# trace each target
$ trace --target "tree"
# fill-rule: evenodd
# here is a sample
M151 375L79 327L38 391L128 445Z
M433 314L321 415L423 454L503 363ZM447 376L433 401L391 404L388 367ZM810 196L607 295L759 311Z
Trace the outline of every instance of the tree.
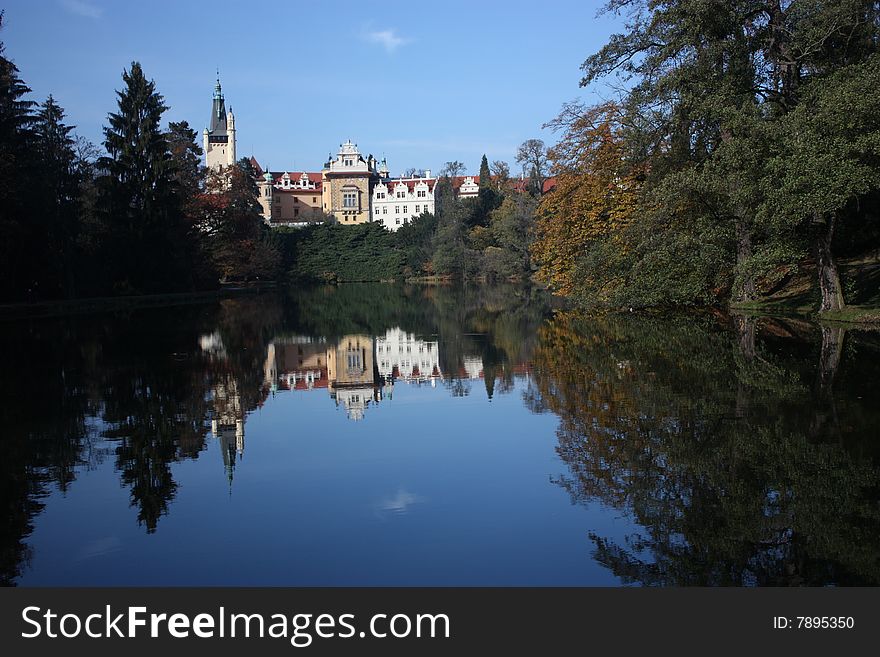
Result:
M466 171L466 167L462 162L456 161L449 162L446 162L441 172L441 176L453 179L464 174Z
M109 125L104 128L106 156L99 161L106 174L104 182L106 221L110 222L109 260L116 265L114 287L119 291L154 291L175 286L180 267L179 248L182 237L179 212L173 192L174 171L166 135L160 128L162 115L167 108L153 81L148 80L138 62L133 62L130 69L123 72L124 89L118 92L118 111L108 115Z
M4 45L0 41L0 153L0 230L4 238L0 241L0 286L3 297L21 299L33 295L32 269L27 246L31 244L29 232L25 191L33 180L32 162L29 156L31 140L32 102L23 98L30 90L19 77L19 71L13 62L6 58ZM5 15L0 10L0 29Z
M491 210L488 231L491 244L483 250L483 269L485 274L498 278L521 279L526 278L531 272L529 250L537 202L533 197L523 194L507 195L496 209Z
M497 160L492 162L491 167L491 176L494 181L494 187L497 192L502 193L506 190L510 179L510 168L506 161Z
M860 210L860 200L880 189L880 97L865 90L880 86L880 54L875 54L864 62L846 66L826 78L814 81L804 88L801 102L782 122L783 133L782 146L771 161L770 174L766 182L769 197L767 213L813 234L820 295L820 311L839 311L845 304L843 289L832 247L837 225L841 222L863 222L868 219Z
M491 184L491 176L488 161L486 155L484 154L481 161L479 172L479 183L480 189L489 189Z
M540 196L543 192L544 183L547 177L548 160L547 159L547 150L543 141L539 139L529 139L522 143L518 149L516 156L516 160L522 167L524 174L528 174L534 185L537 192L536 196Z
M197 141L198 133L185 121L169 123L167 135L174 181L176 185L176 192L188 198L194 198L200 191L203 183L204 173L201 163L203 151Z
M47 279L43 294L71 296L75 294L74 279L76 260L75 246L79 230L79 206L78 202L80 183L75 141L71 134L74 127L64 124L64 111L50 95L36 113L33 123L34 152L40 180L40 194L36 201L39 214L38 219L45 228L45 237L41 240L46 259L41 264Z
M598 242L615 242L618 249L624 249L622 233L632 220L638 204L640 170L628 168L623 156L624 149L620 123L620 107L612 102L595 107L569 106L552 125L565 131L559 144L550 151L550 157L557 174L557 188L542 198L538 209L532 255L538 267L538 276L559 294L572 294L579 290L598 301L607 301L612 291L621 282L615 277L605 277L595 271L582 270L584 257Z
M766 197L773 192L774 178L766 166L772 150L780 147L785 116L797 108L811 84L848 65L862 61L878 48L880 12L873 0L844 0L835 3L746 0L721 5L700 0L610 1L605 11L628 11L627 28L583 62L582 87L614 74L622 76L627 88L620 98L626 161L643 163L646 178L642 220L629 256L633 271L648 272L654 289L678 288L674 294L649 294L655 300L716 300L724 294L734 301L747 302L758 296L758 281L799 256L801 237L766 210ZM681 267L682 257L694 260L694 267ZM687 286L678 285L683 273L691 280Z
M235 165L210 171L206 180L205 193L199 197L199 229L208 241L208 248L217 271L223 280L272 280L279 274L281 259L278 247L263 222L253 170L246 159L242 159Z

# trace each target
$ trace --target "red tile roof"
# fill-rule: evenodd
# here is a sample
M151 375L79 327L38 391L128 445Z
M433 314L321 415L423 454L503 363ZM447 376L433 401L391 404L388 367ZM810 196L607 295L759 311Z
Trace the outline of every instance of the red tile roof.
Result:
M428 184L428 191L432 192L437 180L436 178L425 178L421 179L410 180L392 179L386 179L379 181L388 187L389 193L393 193L396 186L400 184L405 184L410 193L414 192L415 186L419 183L424 182Z
M310 182L315 183L315 189L283 189L278 191L289 192L294 192L309 193L320 192L322 187L322 174L319 172L306 172ZM291 185L296 185L300 179L303 172L295 172L273 171L271 173L274 179L274 184L281 184L284 174L288 173L290 179Z

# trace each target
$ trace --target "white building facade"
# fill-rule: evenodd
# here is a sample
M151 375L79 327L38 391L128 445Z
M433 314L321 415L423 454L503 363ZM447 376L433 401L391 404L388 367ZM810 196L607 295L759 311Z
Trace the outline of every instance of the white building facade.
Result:
M384 179L374 185L372 193L372 221L381 223L388 230L393 232L427 211L433 215L435 211L435 193L436 179L430 177L430 171L426 171L424 177L419 177Z

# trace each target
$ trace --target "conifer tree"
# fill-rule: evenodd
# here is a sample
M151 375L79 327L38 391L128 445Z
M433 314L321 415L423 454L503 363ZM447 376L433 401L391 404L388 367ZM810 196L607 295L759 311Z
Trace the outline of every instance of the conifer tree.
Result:
M173 168L166 135L160 128L162 115L167 108L153 81L147 79L139 63L133 61L130 71L123 71L124 90L118 92L118 111L108 116L109 125L104 128L107 156L100 161L106 173L105 189L107 220L110 224L109 257L115 268L113 284L117 292L141 292L167 289L173 285L178 263L168 253L176 253L180 243L180 217L173 192Z
M75 241L77 236L79 180L77 169L77 158L74 148L73 127L64 123L64 112L51 95L40 107L33 120L33 154L38 168L40 193L35 203L38 209L35 225L41 227L40 250L46 256L41 272L46 279L43 294L47 296L70 296L74 295Z
M483 154L479 171L479 183L480 189L485 189L489 187L491 182L491 178L487 156Z
M0 154L0 232L3 236L0 248L0 297L21 299L33 295L33 282L29 276L28 249L30 242L23 191L26 187L25 181L30 177L32 171L28 157L30 142L31 107L35 104L23 97L31 91L19 77L19 71L15 64L4 56L5 46L0 41ZM0 12L0 28L2 28L3 12Z

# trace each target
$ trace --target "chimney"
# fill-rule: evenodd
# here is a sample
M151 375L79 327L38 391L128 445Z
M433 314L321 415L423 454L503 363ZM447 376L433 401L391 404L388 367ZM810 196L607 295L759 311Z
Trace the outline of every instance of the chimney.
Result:
M424 172L424 177L430 179L431 177L431 171L430 169L426 169Z

